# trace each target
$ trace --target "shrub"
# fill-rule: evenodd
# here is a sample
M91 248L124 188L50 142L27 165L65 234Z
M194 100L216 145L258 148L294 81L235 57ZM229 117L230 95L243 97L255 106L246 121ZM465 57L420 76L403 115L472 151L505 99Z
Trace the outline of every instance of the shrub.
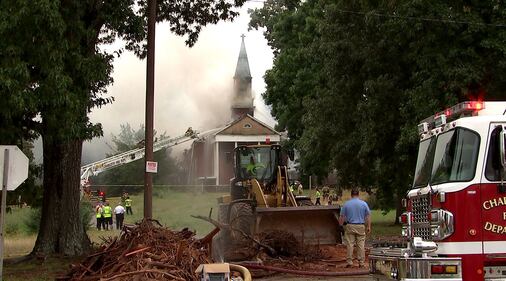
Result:
M92 226L92 222L94 215L94 210L92 205L90 201L82 200L80 204L80 219L82 223L85 230L87 231Z
M41 209L39 208L32 208L29 214L25 220L25 223L28 234L33 234L37 233L39 228L41 217Z
M375 210L380 209L380 205L379 207L377 196L376 193L371 193L366 201L367 202L369 207L371 210Z
M28 234L33 234L38 233L41 216L41 208L32 208L24 223L25 223ZM92 220L94 216L94 211L92 205L89 201L82 200L80 204L80 219L82 223L85 230L88 230L92 224Z
M19 234L20 231L19 226L17 223L7 223L5 226L5 233L9 235L12 235Z

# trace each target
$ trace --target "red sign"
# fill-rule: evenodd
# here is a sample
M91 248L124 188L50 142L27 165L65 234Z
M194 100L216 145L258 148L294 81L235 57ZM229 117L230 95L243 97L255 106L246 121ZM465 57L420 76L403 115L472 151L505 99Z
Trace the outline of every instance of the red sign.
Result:
M151 161L146 161L146 172L151 173L157 173L157 162Z

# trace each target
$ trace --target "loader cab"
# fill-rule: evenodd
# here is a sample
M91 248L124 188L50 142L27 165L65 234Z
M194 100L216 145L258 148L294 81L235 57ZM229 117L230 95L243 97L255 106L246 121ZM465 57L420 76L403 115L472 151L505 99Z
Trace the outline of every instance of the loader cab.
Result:
M254 178L261 182L270 182L276 179L277 168L281 163L280 153L282 148L278 145L256 145L254 146L240 146L235 149L235 158L236 162L235 169L235 176L236 180L242 181Z

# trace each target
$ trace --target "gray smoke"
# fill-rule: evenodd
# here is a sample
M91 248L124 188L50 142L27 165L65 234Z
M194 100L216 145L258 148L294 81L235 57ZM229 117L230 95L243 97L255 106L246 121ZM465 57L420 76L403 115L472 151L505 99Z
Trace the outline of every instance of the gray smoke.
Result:
M184 38L173 35L166 24L157 25L156 35L155 98L155 129L159 132L165 132L172 137L182 135L188 127L202 131L214 128L230 121L230 109L233 87L233 77L239 53L242 33L246 35L245 41L253 80L252 84L255 104L255 117L273 126L274 121L261 96L265 89L263 78L264 72L272 66L272 52L263 36L261 31L247 31L249 18L246 9L260 7L262 3L248 2L241 12L241 16L233 22L226 22L204 28L196 45L190 49L184 43ZM145 82L146 62L140 60L131 53L125 53L114 62L114 84L108 88L108 95L115 97L115 103L93 111L90 117L92 121L102 123L105 136L85 143L83 150L83 163L99 160L110 150L107 143L111 144L111 134L119 134L120 124L128 123L135 128L144 123L145 101ZM113 50L122 44L118 42L117 46L108 46L107 49ZM176 152L185 147L174 147Z

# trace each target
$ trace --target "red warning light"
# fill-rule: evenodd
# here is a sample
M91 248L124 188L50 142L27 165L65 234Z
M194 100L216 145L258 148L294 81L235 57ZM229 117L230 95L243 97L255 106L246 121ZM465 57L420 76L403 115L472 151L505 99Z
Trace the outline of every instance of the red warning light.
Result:
M484 102L478 101L472 101L468 103L467 106L468 109L479 110L483 109L484 108L483 103Z
M445 271L445 269L443 265L431 265L431 273L434 274L443 274Z
M480 102L476 102L475 105L475 109L477 110L481 110L482 108L482 103Z

